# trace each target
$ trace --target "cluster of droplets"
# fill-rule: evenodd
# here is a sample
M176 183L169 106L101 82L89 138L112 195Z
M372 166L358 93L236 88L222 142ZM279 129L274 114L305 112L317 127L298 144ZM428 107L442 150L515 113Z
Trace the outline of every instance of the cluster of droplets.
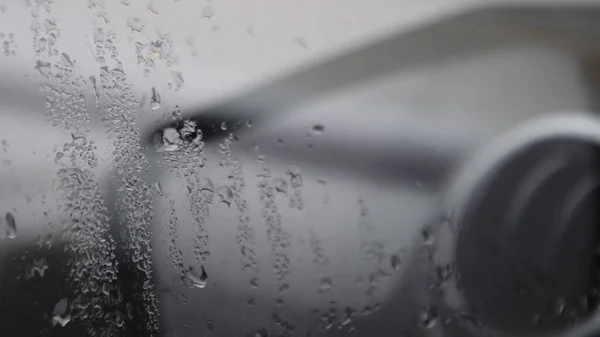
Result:
M55 155L54 162L57 164L65 164L65 161L68 160L68 167L84 168L88 168L92 170L96 168L98 164L98 159L96 153L97 147L94 141L88 141L85 133L78 132L71 133L72 141L63 143L61 147L55 151Z
M186 273L184 265L183 255L182 251L178 247L178 236L179 220L176 214L175 202L172 200L168 200L169 208L169 217L167 227L168 248L168 252L172 266L182 280L186 279Z
M118 279L115 251L116 245L109 232L109 222L108 211L100 194L98 185L94 182L92 173L89 169L71 168L61 168L57 174L58 190L62 192L62 202L60 206L60 210L63 217L63 239L66 243L65 250L69 253L68 270L69 279L73 284L75 291L75 297L72 301L72 317L81 321L91 336L97 334L100 328L115 332L120 328L108 319L105 312L116 311L122 298L118 285Z
M232 199L238 214L239 223L237 227L236 242L238 247L243 270L251 270L256 273L258 270L258 264L255 249L255 235L254 231L250 225L249 211L246 200L243 197L245 185L241 163L235 156L232 151L232 146L233 134L229 134L220 146L221 158L220 166L229 169L228 178L232 195Z
M172 173L175 173L177 177L193 178L196 173L205 166L204 143L202 140L203 135L196 122L191 120L183 120L178 106L172 113L169 122L175 122L180 127L168 127L153 136L153 142L155 149L160 155L159 162L163 168ZM156 102L156 92L153 88L151 103Z
M31 27L34 37L34 49L38 58L35 67L42 77L41 89L46 95L47 116L51 123L70 132L71 140L64 143L56 153L55 162L62 167L57 174L55 187L62 195L59 205L63 224L63 239L65 243L65 249L69 254L67 278L74 288L74 297L71 301L68 315L65 311L69 300L60 301L55 309L62 312L57 314L53 313L53 322L63 326L70 322L72 318L78 320L89 336L98 335L101 330L115 335L119 327L111 323L108 312L115 312L121 301L121 294L117 285L117 276L115 250L115 243L109 233L109 221L107 209L100 194L98 185L94 182L93 169L97 166L96 147L94 143L87 140L85 133L90 117L87 112L84 95L80 88L86 83L81 76L76 75L76 64L66 53L59 54L55 46L57 40L60 35L56 20L50 16L51 1L36 1L31 3L32 23ZM36 274L42 277L48 267L44 258L34 261L30 272L32 277ZM48 247L51 243L51 239L45 238L43 242Z
M101 26L96 26L94 33L97 60L100 64L100 75L97 84L103 99L101 107L104 111L103 118L113 139L113 150L112 173L113 183L117 186L116 207L122 216L120 226L124 228L125 248L128 260L132 265L132 271L137 277L135 286L140 289L139 298L132 299L137 303L134 307L136 313L140 318L137 323L151 335L157 335L159 330L158 309L158 298L153 285L150 229L153 222L154 211L153 206L153 187L142 178L142 173L148 169L149 164L143 153L139 142L140 136L137 124L137 103L128 83L114 43L116 36L114 32Z
M52 59L53 63L49 61L37 60L35 68L44 79L40 85L40 90L46 94L45 101L47 115L50 121L54 126L61 127L70 131L81 132L81 128L88 124L90 117L87 111L85 96L80 88L84 86L85 82L81 76L76 76L74 63L67 54L63 53Z
M274 331L276 335L277 334L283 336L289 336L293 335L296 329L296 327L291 323L282 318L279 314L275 313L273 313L271 319L272 317L273 325L273 330L280 330L278 331Z
M359 209L359 229L364 230L364 239L360 246L361 253L363 261L374 262L375 268L367 276L365 294L368 308L374 308L378 307L377 296L380 289L380 283L391 275L388 270L386 261L389 255L386 253L384 243L380 240L374 237L375 228L370 223L369 218L369 210L364 200L360 198L358 199ZM363 284L362 277L358 283Z
M147 76L156 68L156 61L162 60L168 68L178 62L178 58L175 53L173 39L170 34L159 30L157 30L155 39L149 38L147 34L134 34L131 38L137 40L134 42L135 48L135 52L138 64L142 65L144 75ZM145 26L145 22L143 19L136 17L128 17L127 23L131 30L135 32L141 32ZM183 84L183 79L180 75L181 80L179 85L175 84L175 90Z
M202 169L205 163L204 150L204 143L202 139L202 133L195 121L182 119L181 113L178 108L171 114L172 122L179 124L179 128L171 127L162 130L162 134L155 136L155 148L160 154L159 162L169 172L175 172L179 177L183 176L187 185L186 197L190 211L194 220L193 229L196 233L193 239L193 253L198 263L203 270L210 256L208 231L206 227L206 222L210 216L209 210L216 193L226 205L231 203L230 191L221 187L216 190L211 179L202 175ZM189 282L194 273L186 272L183 278L184 283L193 285L195 282ZM175 258L182 254L172 255L175 248L171 248L171 259ZM172 215L171 221L178 221ZM156 97L154 90L152 97Z
M209 178L204 178L204 185L202 179L197 175L187 177L187 183L188 187L187 192L187 197L189 205L194 221L194 226L196 229L196 235L194 239L193 251L197 261L203 266L211 255L208 247L209 241L209 237L206 225L206 221L209 216L209 206L212 204L214 196L214 189Z
M259 180L258 185L260 196L260 200L262 207L262 213L266 223L267 238L270 245L273 256L273 266L276 277L279 283L278 288L280 291L285 289L289 286L286 279L290 271L290 261L288 253L291 243L291 236L283 227L280 213L275 202L275 189L272 185L272 176L263 155L259 155L259 160L262 166L262 170L258 175Z
M310 233L309 243L313 254L313 261L319 268L327 266L331 262L325 251L322 240L318 237L317 233L313 230L311 230Z
M356 311L350 307L346 307L342 310L338 309L338 304L334 301L330 301L326 310L315 309L311 310L311 314L318 314L320 321L320 330L329 331L333 331L335 330L347 332L352 332L356 330L353 319L356 315Z
M302 198L302 192L303 180L302 176L298 167L291 167L287 169L287 174L290 180L290 185L292 192L290 196L290 201L289 203L290 207L300 210L302 210L304 206L304 202Z
M58 50L56 46L60 33L57 25L57 21L54 17L50 15L50 9L53 1L36 0L31 2L30 10L32 18L30 29L33 33L33 48L37 57L47 58L48 57L54 57L58 55Z
M5 35L4 33L0 33L0 40L2 43L3 54L6 56L12 56L16 55L16 44L14 39L14 35L13 33L9 33Z

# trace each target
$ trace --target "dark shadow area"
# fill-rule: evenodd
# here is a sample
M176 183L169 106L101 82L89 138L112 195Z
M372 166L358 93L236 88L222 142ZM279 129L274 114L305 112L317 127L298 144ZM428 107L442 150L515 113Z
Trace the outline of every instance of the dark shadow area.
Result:
M581 141L564 139L540 142L522 150L497 168L478 188L466 208L463 225L457 244L457 268L462 277L463 293L472 311L476 308L489 326L512 333L527 334L562 331L584 321L598 308L600 250L600 148Z
M75 290L69 282L67 262L70 258L63 244L54 244L51 249L39 249L36 245L11 251L0 260L0 318L0 336L18 337L22 336L63 337L79 337L88 335L88 329L91 325L97 336L147 336L147 330L142 300L140 282L136 282L138 275L122 253L118 251L119 267L119 290L123 296L122 300L117 299L118 303L109 303L103 307L104 317L96 317L82 320L75 317L63 327L58 324L52 325L52 313L55 306L62 299L72 300L77 297ZM48 267L42 277L37 273L31 274L33 260L45 259ZM123 326L115 330L114 325L116 311L124 316Z
M21 249L12 251L0 260L0 318L0 336L36 336L77 337L83 334L81 327L72 322L63 327L59 325L52 327L51 317L54 306L63 298L73 298L74 293L67 281L66 262L69 258L62 245L55 244L51 249L40 250L37 246L25 247ZM41 278L36 272L33 277L25 280L25 275L30 275L30 269L35 259L45 258L48 268Z

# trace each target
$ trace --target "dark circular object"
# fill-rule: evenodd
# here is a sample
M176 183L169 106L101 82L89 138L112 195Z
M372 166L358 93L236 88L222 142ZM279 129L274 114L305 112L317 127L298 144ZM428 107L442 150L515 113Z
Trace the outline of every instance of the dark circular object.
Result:
M454 249L456 268L460 278L462 305L489 328L513 334L525 335L561 333L586 320L597 309L600 280L600 124L592 117L575 115L538 121L517 130L495 143L467 166L450 193L451 203L457 211Z

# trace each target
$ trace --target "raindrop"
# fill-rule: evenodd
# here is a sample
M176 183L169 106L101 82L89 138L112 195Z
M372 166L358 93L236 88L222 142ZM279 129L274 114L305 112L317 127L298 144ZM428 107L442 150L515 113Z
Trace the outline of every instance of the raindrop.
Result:
M86 141L86 136L84 133L80 132L75 132L71 133L72 138L72 142L74 143L79 140L81 140L84 144Z
M214 192L214 185L211 179L207 177L203 177L205 178L202 178L199 186L201 191L205 191Z
M42 258L38 259L34 259L33 264L31 271L31 277L35 276L35 273L38 273L40 277L44 277L45 273L45 272L48 268L45 258Z
M322 133L324 130L324 125L320 124L314 124L312 128L314 132L318 133Z
M253 278L250 280L250 284L252 288L258 288L259 285L258 280L257 278Z
M206 287L207 283L207 279L208 277L205 270L203 266L201 268L201 273L198 277L191 268L187 273L187 276L191 282L190 287L191 288L199 288L201 289Z
M152 110L156 110L160 108L161 103L161 99L160 95L154 86L153 88L152 86L150 102L150 106Z
M252 120L248 119L250 120L247 120L246 124L248 128L251 128L253 124Z
M430 329L434 327L436 325L437 319L437 315L436 311L432 308L428 307L419 313L419 322L420 326L426 329Z
M395 254L393 254L390 259L390 263L393 270L399 270L401 265L401 259L399 255Z
M181 72L177 71L172 71L171 74L173 79L174 89L175 91L179 91L183 85L184 84L184 80L182 76Z
M554 303L554 312L556 316L558 316L562 315L565 309L566 305L566 303L564 299L562 298L557 298Z
M282 194L287 194L288 186L288 184L286 180L282 178L277 178L275 181L274 186L277 192L284 193Z
M10 213L6 213L5 218L6 229L5 227L7 237L11 239L15 238L17 234L17 229L15 220L14 216Z
M221 202L226 204L229 208L233 199L233 192L231 188L227 186L222 186L217 190L217 194L221 197Z
M39 60L35 62L37 63L36 64L35 68L40 74L45 75L47 75L50 70L51 64L50 62L46 62Z
M306 41L303 37L296 37L295 39L294 37L294 42L300 46L305 49L308 49L308 45Z
M127 18L127 24L132 30L133 31L137 32L141 32L142 30L145 26L146 25L145 20L139 17L133 17L131 16Z
M161 184L159 182L155 182L154 187L156 191L160 196L164 196L164 195Z
M214 7L207 5L202 8L202 17L207 18L211 18L214 16L215 12L215 11Z
M68 54L62 52L61 57L63 64L64 64L69 67L72 68L74 67L74 63L73 62L70 58Z
M163 130L162 141L161 148L158 149L159 153L161 151L170 152L178 150L182 142L179 132L173 128L168 128Z
M226 122L222 122L221 126L221 130L225 131L227 130L227 126Z
M366 316L372 315L374 313L374 309L369 305L367 305L362 309L361 314L361 315Z
M105 33L104 29L101 27L96 27L94 30L94 35L93 33L94 41L98 43L99 43L103 41Z
M425 227L421 232L422 237L424 245L430 246L434 244L435 242L435 238L430 227Z
M58 324L64 328L71 320L71 316L68 309L69 302L67 298L63 298L55 305L52 314L52 325L54 326Z
M159 14L158 6L157 5L155 0L150 0L147 7L151 12L155 14Z
M322 277L319 289L319 293L322 294L322 295L330 292L332 287L332 283L331 278L327 277L323 278Z

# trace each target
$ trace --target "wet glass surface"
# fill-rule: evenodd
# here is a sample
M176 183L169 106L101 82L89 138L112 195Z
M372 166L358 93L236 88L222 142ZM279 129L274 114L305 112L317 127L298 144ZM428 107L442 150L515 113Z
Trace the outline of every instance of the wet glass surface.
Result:
M600 124L596 116L598 81L594 78L597 30L584 28L600 16L597 11L526 9L469 11L456 17L436 20L414 31L401 30L374 44L390 28L451 11L436 3L411 7L410 14L393 14L402 6L381 0L375 3L244 1L102 1L0 0L0 137L0 336L559 336L593 324L598 303L598 151ZM514 34L518 28L531 34Z

